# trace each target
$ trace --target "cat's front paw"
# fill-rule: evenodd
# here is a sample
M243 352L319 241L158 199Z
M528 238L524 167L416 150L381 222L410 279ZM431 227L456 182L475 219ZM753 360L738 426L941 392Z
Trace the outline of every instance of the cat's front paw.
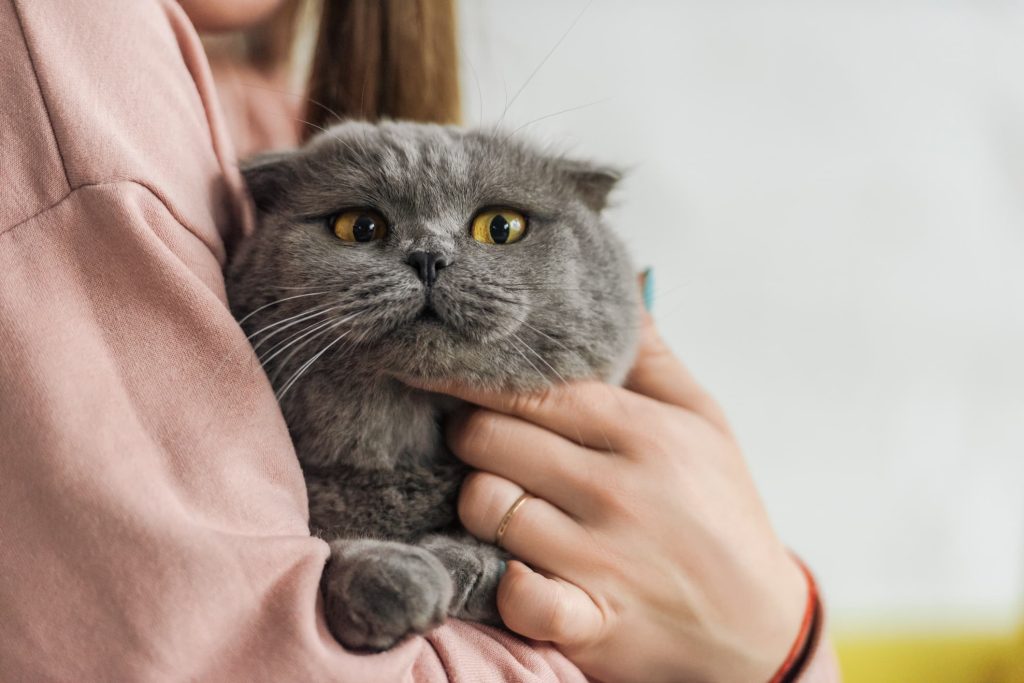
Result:
M331 632L342 644L351 649L386 650L411 633L423 633L442 623L446 617L453 593L452 579L439 559L424 549L400 543L370 540L333 541L331 558L325 570L323 581L326 619Z
M505 570L508 554L495 546L482 543L464 534L452 535L435 535L424 538L418 543L440 559L452 578L455 593L450 608L453 617L499 626L503 623L497 608L497 589Z

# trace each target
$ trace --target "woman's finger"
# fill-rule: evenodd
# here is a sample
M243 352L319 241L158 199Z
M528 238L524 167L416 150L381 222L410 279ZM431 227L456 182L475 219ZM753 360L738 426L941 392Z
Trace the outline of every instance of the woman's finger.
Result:
M541 497L528 497L512 514L498 544L518 558L542 568L578 566L587 543L586 535L581 526L562 511ZM484 472L473 472L464 480L458 503L459 516L465 528L472 534L485 542L496 543L496 534L505 516L524 492L521 487L499 476Z
M705 418L725 433L729 433L728 423L723 412L714 399L701 387L660 336L650 315L644 311L642 315L641 337L636 359L625 383L627 389L659 401L687 409Z
M659 408L657 402L643 396L597 381L581 381L556 385L535 393L490 392L455 384L432 384L421 388L451 395L473 404L535 423L579 444L601 450L622 451L632 444L635 437L633 424L651 411Z
M475 409L460 414L447 424L447 441L454 454L474 468L494 473L512 481L576 517L587 514L595 503L593 495L607 486L607 478L610 474L608 456L581 446L549 430L516 417L485 409Z
M532 570L521 562L511 561L499 585L497 598L498 608L504 622L512 630L531 639L549 641L564 645L578 645L595 641L602 629L604 617L600 609L586 593L574 585L558 578L550 578Z

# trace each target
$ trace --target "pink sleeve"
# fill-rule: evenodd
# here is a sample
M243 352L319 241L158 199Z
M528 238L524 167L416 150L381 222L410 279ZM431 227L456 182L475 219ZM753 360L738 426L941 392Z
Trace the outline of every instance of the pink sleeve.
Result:
M226 308L221 273L226 243L246 225L237 176L198 40L175 2L168 0L68 2L64 0L0 0L0 164L0 641L0 680L165 680L466 681L581 681L583 676L555 651L485 628L454 622L378 656L345 652L325 631L317 584L328 548L306 532L305 486L270 387Z

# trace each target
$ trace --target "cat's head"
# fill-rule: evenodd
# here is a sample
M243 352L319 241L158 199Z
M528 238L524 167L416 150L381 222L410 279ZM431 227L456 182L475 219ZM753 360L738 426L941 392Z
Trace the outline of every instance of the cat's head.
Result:
M247 329L269 368L276 362L299 366L323 351L307 372L316 373L356 369L403 378L444 378L492 388L531 389L564 379L591 377L621 380L633 354L638 302L634 272L622 243L630 228L603 224L600 216L618 176L614 171L543 152L515 138L495 132L406 123L345 123L321 133L300 150L256 157L243 170L258 211L258 229L242 246L229 271L229 299ZM277 382L278 388L294 372L285 372Z

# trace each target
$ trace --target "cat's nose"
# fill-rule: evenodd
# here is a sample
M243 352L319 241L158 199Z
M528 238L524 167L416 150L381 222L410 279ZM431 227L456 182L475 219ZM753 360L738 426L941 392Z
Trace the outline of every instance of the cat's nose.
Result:
M419 277L428 287L433 285L437 278L437 272L448 265L448 260L442 255L431 252L416 251L409 254L407 258L407 263L411 266L416 269Z

